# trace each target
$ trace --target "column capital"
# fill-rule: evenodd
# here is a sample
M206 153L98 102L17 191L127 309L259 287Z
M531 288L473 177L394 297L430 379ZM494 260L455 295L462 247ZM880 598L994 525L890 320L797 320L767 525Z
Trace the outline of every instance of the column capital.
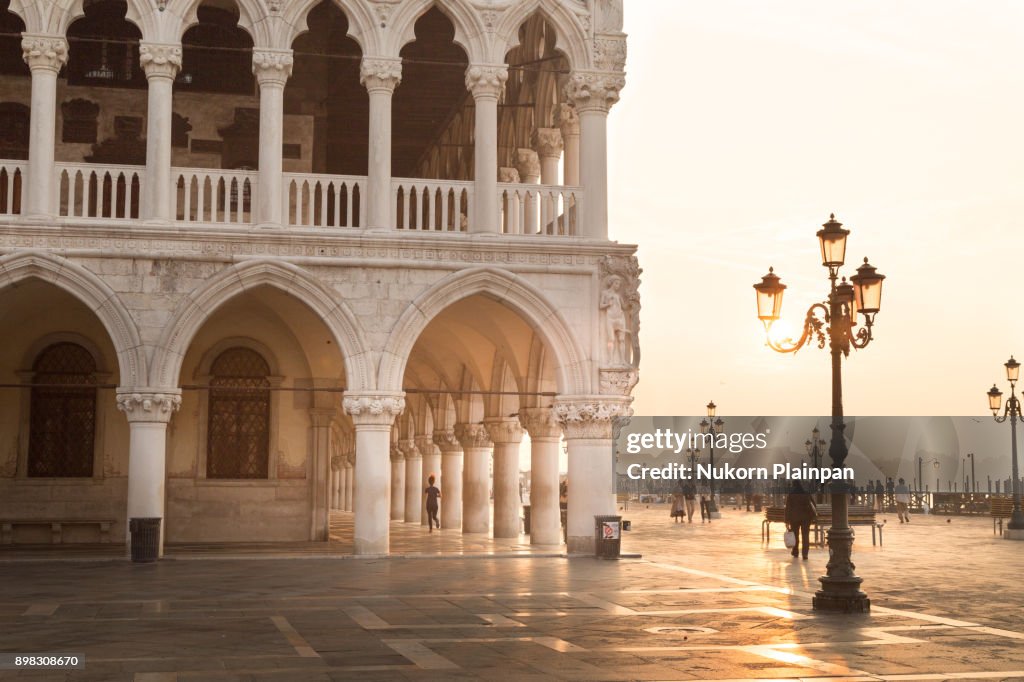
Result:
M498 172L498 181L501 183L519 184L521 181L519 173L517 169L512 167L499 167Z
M470 91L474 98L490 97L497 98L502 92L508 77L507 64L472 64L467 67L465 75L466 88Z
M580 126L578 113L573 105L568 103L563 103L559 105L557 117L557 122L563 137L564 138L572 136L579 136L580 132Z
M487 419L484 424L491 441L496 444L517 444L521 442L523 434L523 429L518 419L514 418L498 418L496 419Z
M64 36L45 34L23 33L21 45L24 60L31 70L47 70L57 74L68 59L68 44Z
M432 432L432 441L439 449L444 454L453 454L462 451L462 447L455 435L454 430L450 429L439 429Z
M343 410L349 415L356 426L373 425L390 427L393 423L395 418L405 410L405 399L403 393L386 394L374 393L352 393L346 392L343 398Z
M261 88L266 85L283 87L291 75L294 61L292 49L287 49L258 48L253 50L252 61L252 70Z
M423 456L430 456L438 453L439 449L435 443L432 435L418 435L414 437L414 442L422 457Z
M159 78L174 79L182 65L182 44L170 44L141 41L139 45L139 63L148 79Z
M340 471L343 467L342 460L342 456L332 456L330 461L331 471Z
M521 408L519 414L519 420L530 436L532 440L557 440L561 435L561 428L556 418L553 410L549 407L537 407L533 408Z
M404 454L397 443L391 443L390 448L390 460L393 462L403 462L405 458Z
M411 459L422 459L422 454L413 439L398 440L397 445L406 460Z
M564 147L563 143L562 133L559 128L539 128L534 131L533 138L533 146L540 157L559 159Z
M310 408L309 410L312 426L316 428L326 428L330 426L337 414L335 408Z
M565 88L566 97L573 103L578 112L598 112L607 113L610 109L619 99L619 93L625 85L625 78L621 72L607 71L573 71L570 76Z
M566 439L612 439L617 431L633 414L630 404L633 399L626 397L591 396L558 396L552 409L556 419L564 430Z
M360 81L368 91L386 91L391 94L401 81L402 73L402 60L397 58L364 56L361 61L360 68Z
M532 149L526 148L518 148L515 154L515 165L523 182L529 183L533 183L537 182L541 173L540 161L537 152Z
M147 422L152 423L168 423L175 412L179 410L181 402L180 390L152 391L135 391L118 389L116 399L118 410L125 413L129 423Z
M454 432L455 436L464 450L470 448L489 448L493 445L486 428L483 424L477 423L457 423L454 428Z

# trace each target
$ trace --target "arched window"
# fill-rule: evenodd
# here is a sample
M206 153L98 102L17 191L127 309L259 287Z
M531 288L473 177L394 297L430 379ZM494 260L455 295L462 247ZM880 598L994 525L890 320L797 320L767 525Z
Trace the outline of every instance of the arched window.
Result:
M30 405L30 426L28 460L28 475L35 477L89 477L93 475L94 446L96 415L96 362L92 355L82 346L69 342L61 342L48 346L35 360Z
M267 479L269 470L270 374L268 364L260 354L248 348L234 347L223 352L214 360L211 370L208 418L207 465L206 477L210 479Z

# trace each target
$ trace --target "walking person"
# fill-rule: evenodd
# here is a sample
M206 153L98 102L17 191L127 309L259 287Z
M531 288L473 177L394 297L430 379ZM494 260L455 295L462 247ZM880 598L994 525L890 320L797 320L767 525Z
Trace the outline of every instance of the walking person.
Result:
M694 514L696 503L696 488L692 481L688 481L682 486L686 514L688 523L692 523L692 519Z
M435 477L432 473L428 478L428 486L424 492L426 499L426 509L428 517L428 532L432 533L434 525L440 530L440 523L438 517L438 501L441 496L441 491L435 485Z
M875 482L875 508L877 512L884 512L884 495L885 491L881 479L877 479Z
M685 512L684 494L681 481L679 482L672 494L671 516L674 520L674 523L681 523Z
M895 485L892 477L888 477L886 481L885 488L886 497L884 511L892 511L895 507Z
M785 510L785 521L790 530L794 533L796 540L791 552L792 556L796 557L802 548L802 559L808 559L809 549L809 539L810 525L817 517L817 510L811 495L805 491L800 481L794 481L791 490L786 499Z
M895 498L898 516L901 523L910 523L909 513L910 493L904 479L900 478L895 488Z

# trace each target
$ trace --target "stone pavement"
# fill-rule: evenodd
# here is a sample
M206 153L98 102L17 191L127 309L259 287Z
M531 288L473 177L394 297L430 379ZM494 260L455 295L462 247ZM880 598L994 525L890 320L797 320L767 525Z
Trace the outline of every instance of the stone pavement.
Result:
M809 562L791 558L781 543L781 527L766 546L760 541L760 515L729 510L711 525L673 526L665 508L625 510L635 529L626 536L624 550L643 552L644 559L617 561L477 553L454 558L336 559L298 555L293 558L168 560L155 565L135 565L122 561L0 563L0 651L83 652L87 667L75 672L0 673L0 679L139 680L494 680L691 680L708 679L959 680L1024 679L1024 592L1018 583L1024 544L993 538L989 519L917 517L902 526L890 515L882 546L873 547L860 528L854 558L874 606L868 615L815 614L809 600L828 553L813 549ZM406 529L412 555L416 529Z

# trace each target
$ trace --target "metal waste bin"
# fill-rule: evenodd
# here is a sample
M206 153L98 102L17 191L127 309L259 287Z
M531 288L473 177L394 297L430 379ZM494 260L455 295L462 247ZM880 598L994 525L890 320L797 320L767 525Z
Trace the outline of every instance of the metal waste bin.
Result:
M622 516L595 516L595 557L607 559L618 559L620 555L621 544Z
M161 521L160 517L154 518L131 518L129 524L131 539L131 558L132 562L145 563L155 562L158 558Z

